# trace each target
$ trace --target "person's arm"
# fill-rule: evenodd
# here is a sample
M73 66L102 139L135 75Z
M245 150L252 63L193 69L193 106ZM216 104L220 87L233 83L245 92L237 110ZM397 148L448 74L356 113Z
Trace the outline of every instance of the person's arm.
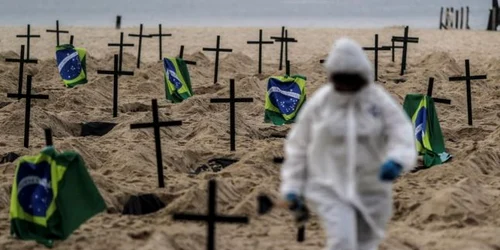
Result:
M384 121L384 131L387 137L387 156L386 160L391 160L397 163L401 166L403 171L410 171L416 166L417 158L418 154L417 154L415 138L413 125L410 119L403 109L388 93L383 93L387 96L384 99L383 111Z
M314 116L313 111L314 110L312 101L306 103L298 115L295 123L289 133L285 142L284 151L285 149L285 160L281 170L281 184L280 191L283 198L291 194L302 196L303 187L306 176L307 160L307 152L311 134L311 118Z

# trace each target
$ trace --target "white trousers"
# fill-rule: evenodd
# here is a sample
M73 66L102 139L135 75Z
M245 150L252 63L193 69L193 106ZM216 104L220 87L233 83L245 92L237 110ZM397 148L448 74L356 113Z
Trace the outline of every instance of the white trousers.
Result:
M326 250L377 250L382 239L378 237L365 221L363 217L354 206L345 203L339 200L331 200L326 203L324 201L320 203L314 202L315 209L323 223L324 228L326 232L327 242Z

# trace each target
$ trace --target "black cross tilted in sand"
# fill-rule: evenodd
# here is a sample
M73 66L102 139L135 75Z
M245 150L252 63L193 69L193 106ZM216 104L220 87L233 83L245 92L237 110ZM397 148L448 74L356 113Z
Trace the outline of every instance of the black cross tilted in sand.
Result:
M46 146L53 146L52 130L49 128L45 129L44 128L45 136Z
M470 64L468 58L465 62L465 70L466 76L451 77L450 76L449 81L466 81L467 95L468 118L468 123L471 127L473 125L472 112L472 106L471 85L471 80L483 80L487 79L487 75L481 75L471 76L470 71Z
M140 68L140 64L142 45L142 38L150 38L153 36L149 35L144 35L143 32L143 24L140 24L140 30L139 34L130 34L127 36L132 37L139 37L138 49L137 64L137 68Z
M32 95L31 93L32 81L32 76L28 74L27 79L26 94L16 94L8 93L7 96L9 98L25 98L26 100L25 113L25 118L24 139L24 146L25 148L29 148L29 132L30 124L31 104L31 100L34 99L45 99L45 100L49 99L49 95Z
M162 61L163 57L162 46L163 48L162 43L163 37L170 37L173 35L171 34L163 34L162 31L162 26L163 25L159 24L159 33L157 34L150 34L151 37L158 37L159 39L159 60Z
M258 64L259 62L258 69L258 73L261 74L262 72L262 45L265 44L272 44L275 42L271 41L263 41L262 29L260 29L259 32L259 40L257 41L247 41L247 44L258 44L259 46L259 55Z
M21 45L20 59L8 58L4 60L7 62L14 62L19 63L19 70L18 87L18 91L19 99L21 99L20 95L22 94L22 89L24 74L24 64L27 63L32 63L37 64L38 61L35 59L24 59L25 50L25 46L23 45Z
M217 214L216 209L216 194L217 196L216 187L216 180L210 180L208 189L208 214L206 215L195 214L179 213L174 214L173 217L174 220L192 221L203 221L207 223L207 250L215 250L215 239L216 223L230 223L249 224L249 219L245 216L229 216L221 215Z
M235 85L234 87L235 82L234 79L230 79L230 97L228 98L214 98L210 99L211 104L212 103L229 103L230 105L230 151L235 151L236 149L235 141L236 133L235 131L236 127L235 123L236 115L235 106L237 102L253 102L253 98L235 98Z
M298 42L296 39L288 37L288 31L284 29L286 28L283 26L282 28L281 35L282 36L278 37L273 36L269 38L272 39L276 41L276 42L280 42L280 61L279 70L282 70L283 62L283 49L285 49L285 63L288 58L288 43L291 42Z
M430 77L432 78L429 78L427 93L427 96L432 97L432 98L435 103L450 104L451 104L451 100L447 99L437 98L431 96L433 95L434 78Z
M196 65L196 62L192 61L185 60L183 59L184 51L184 45L181 45L180 49L179 58L184 60L185 63L189 65Z
M408 35L409 31L409 27L407 25L404 30L404 36L402 37L392 36L392 41L393 55L396 48L395 43L396 42L401 42L403 43L402 50L402 59L400 75L403 76L406 70L407 60L407 55L408 43L418 43L420 38L416 37L409 37Z
M130 71L123 71L119 70L119 64L118 55L114 54L114 70L110 71L106 70L98 70L97 73L99 74L112 75L114 76L113 85L113 117L117 117L118 113L118 80L119 76L124 75L134 76L134 73Z
M56 23L56 29L54 30L46 30L46 32L51 33L56 33L56 38L57 46L60 46L60 33L69 33L69 31L61 30L59 28L59 20L57 20Z
M27 26L27 32L26 34L16 35L17 38L25 38L27 39L26 48L26 59L30 60L30 44L31 38L38 38L42 37L39 35L35 35L31 34L31 27L29 23Z
M122 71L123 59L123 48L126 47L134 47L134 44L130 43L124 43L124 34L122 31L120 34L120 42L118 43L108 43L108 46L111 47L119 47L119 71Z
M375 43L374 47L363 47L364 50L370 51L374 51L374 73L375 77L374 81L377 82L378 80L378 55L380 50L385 51L387 51L391 49L388 47L379 47L378 42L378 34L376 34L375 37Z
M220 48L220 37L218 34L216 44L216 48L203 48L203 51L209 51L216 52L215 63L214 84L215 82L216 84L218 80L218 76L219 58L219 53L222 52L232 52L232 49L222 48Z
M159 188L165 188L163 173L162 150L161 151L160 129L161 127L180 126L182 125L182 121L173 121L161 122L159 121L158 108L157 100L152 98L152 109L153 123L145 123L131 124L129 129L135 129L154 128L154 135L156 151L157 164L158 184Z

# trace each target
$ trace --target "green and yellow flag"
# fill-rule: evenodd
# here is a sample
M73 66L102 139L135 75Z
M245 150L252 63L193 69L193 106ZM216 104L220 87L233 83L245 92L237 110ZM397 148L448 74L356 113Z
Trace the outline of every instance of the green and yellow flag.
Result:
M84 84L88 82L87 78L86 67L86 50L82 48L76 48L72 45L66 44L65 45L57 46L56 49L56 57L58 69L64 83L66 87L71 88L79 84Z
M423 157L425 167L430 167L441 164L449 160L451 157L445 150L445 145L437 114L432 97L427 96L420 94L410 94L405 97L403 107L404 109L411 119L414 125L417 150Z
M268 82L265 105L265 115L264 120L267 124L272 122L275 125L280 125L293 123L299 111L306 100L306 91L305 87L307 78L299 75L294 75L292 76L275 76L269 78Z
M194 95L192 90L189 72L186 64L184 60L180 58L164 58L164 69L165 71L164 76L166 99L171 101L174 103L179 103L188 98Z
M15 176L12 187L10 210L11 234L22 240L34 240L48 247L52 246L54 240L64 240L83 223L95 215L105 210L106 206L104 201L86 169L84 161L77 152L67 152L59 153L52 147L47 147L36 156L24 156L18 160Z

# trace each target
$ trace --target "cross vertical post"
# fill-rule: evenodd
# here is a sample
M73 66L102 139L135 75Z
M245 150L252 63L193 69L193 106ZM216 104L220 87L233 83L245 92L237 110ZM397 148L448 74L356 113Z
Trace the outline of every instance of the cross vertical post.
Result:
M157 34L151 34L152 37L158 37L159 39L159 59L161 62L163 58L162 47L163 47L162 43L163 37L169 37L173 35L171 34L163 34L162 31L162 26L163 25L159 24L159 33Z
M208 214L204 215L184 213L176 213L172 216L174 220L195 221L202 221L207 223L207 243L206 250L215 250L215 241L216 223L230 223L249 224L249 219L245 216L232 216L218 215L216 212L216 199L217 195L216 188L216 180L210 180L208 190L209 195L208 200Z
M132 37L139 37L138 50L137 62L137 66L138 70L140 68L141 58L142 42L142 38L150 38L153 36L149 35L144 35L143 32L143 24L140 24L140 30L139 34L130 34L127 36Z
M53 146L52 130L49 128L45 129L44 128L45 136L46 146Z
M123 48L126 47L134 47L134 44L128 44L124 43L124 33L122 32L120 32L120 43L108 43L108 46L111 47L119 47L119 71L122 71L123 59Z
M162 156L160 127L181 126L183 121L175 121L161 122L159 121L158 108L157 100L152 98L152 107L153 123L145 123L131 124L129 129L134 129L153 128L154 132L157 166L158 184L159 188L165 188L163 173L163 167Z
M483 80L487 79L487 75L481 75L471 76L470 73L470 63L468 58L466 61L465 59L465 76L453 77L449 77L449 81L466 81L467 97L468 121L468 123L471 127L473 125L472 112L472 107L471 86L471 80Z
M31 38L40 38L40 35L32 35L31 32L31 27L29 23L27 26L27 31L26 35L16 35L17 38L27 38L26 49L26 59L29 60L30 58L30 44Z
M265 44L272 44L275 42L271 41L263 41L263 33L261 28L259 31L259 41L247 41L247 44L258 44L259 46L259 53L258 64L259 62L258 69L258 73L261 74L262 72L262 45Z
M220 48L220 37L218 34L216 44L216 48L203 48L203 51L209 51L214 52L216 53L215 58L215 66L214 79L214 83L217 83L218 81L218 77L219 59L219 53L222 52L232 52L232 49L230 49Z
M229 103L230 105L230 148L231 152L236 150L235 141L236 134L235 129L236 131L235 124L236 115L235 108L235 104L238 102L253 102L253 98L235 98L235 90L234 83L235 83L234 79L230 79L230 98L214 98L210 99L211 104L212 103Z
M35 59L24 59L25 51L25 46L23 45L21 45L20 57L19 59L9 58L5 59L6 62L17 62L19 63L19 67L18 86L18 96L19 94L18 100L20 100L21 99L22 89L24 74L24 64L26 63L30 63L37 64L38 61Z
M114 56L114 70L111 71L107 70L98 70L97 72L98 74L113 75L113 117L117 117L118 115L118 82L119 76L123 75L127 75L132 76L135 74L133 72L125 71L120 71L119 68L119 61L118 56L116 53Z
M25 98L26 100L25 111L25 117L24 138L24 146L25 148L29 148L29 132L30 124L31 104L31 100L34 99L49 99L49 95L32 95L31 93L32 81L32 77L33 76L29 75L27 77L27 81L26 94L14 94L8 93L7 96L9 98Z
M69 33L69 31L61 30L59 28L59 20L56 20L56 29L54 30L46 30L46 32L51 33L56 33L56 38L57 46L60 46L60 33Z

